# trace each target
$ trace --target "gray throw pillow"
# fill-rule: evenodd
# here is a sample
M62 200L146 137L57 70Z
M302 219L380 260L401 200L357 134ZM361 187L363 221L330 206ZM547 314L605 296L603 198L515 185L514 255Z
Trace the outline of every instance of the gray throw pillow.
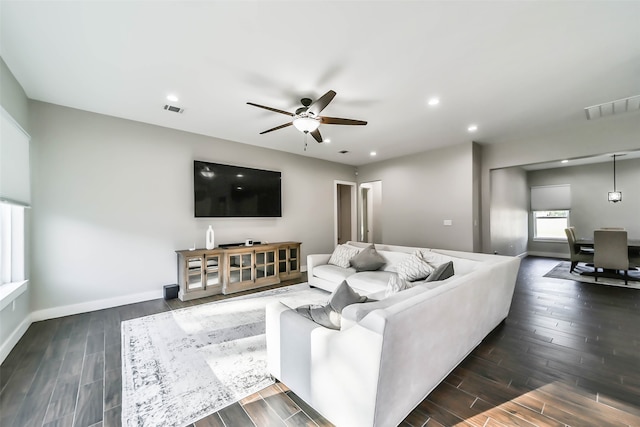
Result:
M377 270L387 263L384 257L378 253L373 244L372 244L367 247L361 251L354 257L350 261L350 265L355 268L357 272L364 271L373 271Z
M444 280L448 278L453 276L454 274L453 262L449 261L436 267L432 273L428 276L425 282L439 281Z
M327 305L307 305L296 308L296 312L322 326L332 329L340 329L341 323L341 311L347 306L356 303L367 302L367 296L361 296L350 287L345 280L334 290Z

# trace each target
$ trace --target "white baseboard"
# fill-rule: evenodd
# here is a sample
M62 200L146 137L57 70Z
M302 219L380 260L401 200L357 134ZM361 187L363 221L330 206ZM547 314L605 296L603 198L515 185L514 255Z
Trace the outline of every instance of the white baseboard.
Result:
M554 252L547 252L533 251L529 251L528 254L532 256L536 256L553 258L566 259L570 259L570 255L568 253L566 254Z
M29 314L18 326L0 347L0 363L3 363L6 358L15 346L25 333L31 324L33 320Z
M151 291L147 292L104 299L56 307L35 311L31 313L31 317L32 321L39 321L93 311L99 310L135 303L156 299L163 298L163 291Z
M518 255L515 256L522 259L525 258L529 255L529 252L526 252L522 253Z

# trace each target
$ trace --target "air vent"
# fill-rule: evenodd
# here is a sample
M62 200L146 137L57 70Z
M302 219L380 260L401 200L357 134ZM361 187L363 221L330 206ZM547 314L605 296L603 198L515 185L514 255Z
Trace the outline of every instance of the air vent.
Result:
M168 105L168 104L163 107L165 110L177 113L183 113L184 111L184 109L176 106Z
M341 154L346 154L350 152L346 150L342 150L338 152Z
M584 108L587 120L592 120L621 113L632 112L640 112L640 95L629 97Z

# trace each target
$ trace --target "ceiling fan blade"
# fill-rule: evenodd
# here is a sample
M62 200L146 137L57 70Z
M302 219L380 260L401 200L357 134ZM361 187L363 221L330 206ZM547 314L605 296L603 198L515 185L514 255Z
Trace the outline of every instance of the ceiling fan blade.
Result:
M323 141L322 137L318 129L315 130L311 132L310 133L318 143L322 143Z
M308 107L307 112L312 113L317 116L318 116L323 109L331 102L336 95L336 91L330 90L325 94L318 99L312 104Z
M294 116L294 114L286 111L277 109L270 107L265 106L249 102L246 103L249 105L250 105L261 108L271 111L283 114L290 116Z
M366 125L368 121L365 121L350 119L330 117L320 116L320 120L322 124L348 125Z
M266 133L281 129L292 125L292 122L288 122L279 126L260 132L261 135Z

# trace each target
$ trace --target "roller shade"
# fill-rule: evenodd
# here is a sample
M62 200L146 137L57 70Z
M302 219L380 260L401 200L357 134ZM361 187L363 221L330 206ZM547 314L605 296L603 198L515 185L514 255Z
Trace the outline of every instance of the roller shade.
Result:
M571 210L571 189L569 184L564 185L556 185L531 187L531 211L537 211L564 210Z
M10 203L15 205L30 206L30 177L29 154L29 143L30 137L17 123L4 108L0 108L0 202Z

